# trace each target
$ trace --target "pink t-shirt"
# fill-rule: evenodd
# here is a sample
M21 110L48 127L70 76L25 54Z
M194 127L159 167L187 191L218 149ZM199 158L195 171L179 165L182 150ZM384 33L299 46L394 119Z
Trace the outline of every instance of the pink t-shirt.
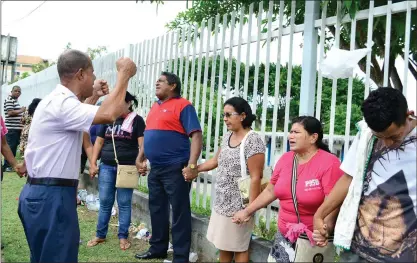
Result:
M2 137L6 134L7 134L8 131L6 127L3 119L1 115L0 117L0 125L1 137Z
M340 167L340 161L336 156L320 149L307 163L299 164L297 169L298 177L296 188L296 193L301 222L307 226L309 230L313 231L313 217L318 208L323 202L325 198L330 192L337 181L344 174ZM292 198L291 191L292 165L293 164L294 152L291 151L284 154L277 163L273 172L270 182L275 186L274 189L275 194L280 203L278 223L278 228L284 236L288 230L286 226L287 223L299 223L296 215Z

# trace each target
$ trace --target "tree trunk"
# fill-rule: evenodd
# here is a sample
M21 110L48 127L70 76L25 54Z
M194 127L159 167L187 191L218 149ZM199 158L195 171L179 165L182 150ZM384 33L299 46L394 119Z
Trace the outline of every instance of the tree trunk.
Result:
M410 71L415 79L416 81L417 79L417 72L416 70L410 61L408 63L408 67Z
M392 69L390 76L392 82L394 87L402 92L403 90L403 86L397 70L395 66Z

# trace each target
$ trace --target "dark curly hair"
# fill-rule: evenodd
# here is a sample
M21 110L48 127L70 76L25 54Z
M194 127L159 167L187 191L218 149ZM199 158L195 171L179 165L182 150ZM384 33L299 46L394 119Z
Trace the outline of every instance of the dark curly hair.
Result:
M406 99L402 93L402 92L396 89L388 87L381 87L369 93L368 97L363 103L361 109L365 120L369 128L376 132L382 132L386 130L392 123L396 124L397 126L401 126L405 124L407 116L408 107Z
M131 94L130 92L126 91L125 102L127 103L132 102L131 107L130 105L129 109L132 113L134 109L137 108L138 105L138 101L136 96Z

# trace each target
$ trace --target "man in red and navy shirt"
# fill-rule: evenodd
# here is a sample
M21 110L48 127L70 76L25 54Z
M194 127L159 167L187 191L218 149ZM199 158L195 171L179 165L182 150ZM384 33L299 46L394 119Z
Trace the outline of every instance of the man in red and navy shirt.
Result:
M146 119L146 127L144 135L144 143L136 162L138 168L141 173L146 172L146 158L151 163L151 169L148 176L149 198L149 207L151 216L152 234L149 250L144 253L134 256L139 259L166 258L169 242L169 205L172 205L172 238L174 250L173 262L188 262L191 243L191 213L189 197L189 192L191 188L191 182L197 175L197 163L202 147L202 134L200 124L195 109L189 101L180 97L181 91L181 85L179 77L169 72L163 72L156 83L156 95L159 99L152 107Z

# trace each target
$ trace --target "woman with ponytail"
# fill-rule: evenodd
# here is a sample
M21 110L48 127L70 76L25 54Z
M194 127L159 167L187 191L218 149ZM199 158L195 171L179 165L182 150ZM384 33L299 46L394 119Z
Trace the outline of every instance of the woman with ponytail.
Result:
M250 205L233 216L233 221L238 224L246 223L257 210L268 205L275 200L279 200L280 205L278 221L278 229L268 262L294 262L298 256L295 251L295 244L300 237L310 241L309 243L314 244L312 236L313 226L313 218L315 213L343 173L340 169L340 161L335 155L331 154L328 147L323 141L323 129L321 124L316 118L308 116L301 116L293 119L291 131L288 136L290 151L283 154L275 166L269 185ZM338 211L335 211L325 219L329 233L333 230ZM293 192L297 198L295 203L293 199ZM307 262L305 258L301 261Z
M252 131L251 126L256 117L252 113L252 111L247 101L239 97L234 97L229 99L224 103L223 116L224 123L227 127L228 131L224 136L218 151L213 158L198 166L198 172L203 172L212 170L217 168L216 182L215 189L216 193L213 207L207 232L207 238L216 248L220 250L219 258L220 262L232 262L233 258L235 262L249 262L249 252L248 252L253 226L253 219L243 226L238 226L232 222L231 217L237 212L243 208L243 203L239 187L239 181L243 178L242 169L249 184L249 202L254 201L260 192L265 156L265 146L259 134Z

